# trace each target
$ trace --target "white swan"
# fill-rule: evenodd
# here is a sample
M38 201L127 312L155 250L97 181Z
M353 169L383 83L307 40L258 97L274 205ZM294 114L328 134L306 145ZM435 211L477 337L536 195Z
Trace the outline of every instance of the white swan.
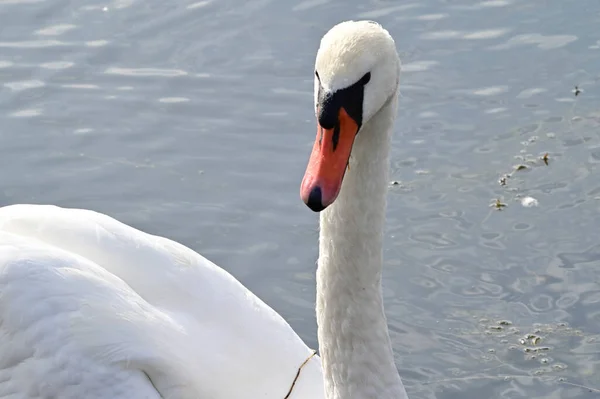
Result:
M301 364L308 358L288 398L292 399L345 398L404 398L406 394L394 364L380 292L382 241L389 144L397 99L399 60L391 36L377 24L366 22L346 22L333 27L323 38L316 62L320 79L316 85L320 130L301 189L303 198L313 210L321 210L334 201L342 185L337 201L321 214L321 228L317 307L320 343L324 366L282 318L229 274L195 252L166 238L149 235L97 212L42 205L16 205L0 208L0 398L22 399L45 398L78 399L185 399L284 398ZM343 177L351 151L351 170Z
M323 38L316 58L315 75L315 106L317 117L317 135L300 191L302 199L313 211L321 211L318 267L317 274L317 315L319 347L323 366L326 395L327 399L358 398L408 398L395 365L383 304L381 288L383 231L388 180L389 152L399 93L400 61L393 39L382 27L372 22L343 22L331 29Z

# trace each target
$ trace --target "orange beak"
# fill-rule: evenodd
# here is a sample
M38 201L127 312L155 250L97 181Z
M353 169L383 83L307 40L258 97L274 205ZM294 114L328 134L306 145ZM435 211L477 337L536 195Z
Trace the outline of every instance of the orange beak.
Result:
M334 202L340 191L344 175L348 165L353 144L359 128L357 124L348 114L342 106L338 114L339 125L332 129L324 129L317 121L317 135L305 174L301 186L300 192L302 200L315 212L321 211Z

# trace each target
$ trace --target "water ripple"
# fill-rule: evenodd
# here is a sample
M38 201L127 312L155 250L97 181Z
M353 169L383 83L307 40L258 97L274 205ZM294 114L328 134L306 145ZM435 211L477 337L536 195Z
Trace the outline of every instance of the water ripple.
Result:
M436 14L425 14L416 16L415 18L419 20L426 21L435 21L443 19L448 17L448 14L444 14L438 13Z
M495 28L469 32L465 31L452 30L430 31L422 34L421 38L425 40L447 40L452 39L475 40L486 40L495 39L504 36L511 30L507 28Z
M485 9L494 8L505 7L512 4L514 1L506 0L489 0L487 1L483 1L479 3L472 5L464 6L466 5L458 5L454 7L455 9L466 10L481 10Z
M58 36L63 34L77 27L76 25L68 24L58 24L60 25L55 25L51 26L35 31L34 34L44 36Z
M88 47L101 47L105 46L109 44L109 41L105 40L94 40L92 41L87 41L83 44Z
M41 68L54 70L67 69L72 67L75 65L73 62L63 61L55 61L53 62L46 62L42 63L39 65Z
M22 109L24 110L20 110L10 113L9 116L18 118L22 118L33 117L41 115L43 113L42 109Z
M577 40L577 36L573 35L546 35L546 36L536 33L534 34L523 34L512 37L506 43L489 47L493 50L503 50L528 45L534 45L538 48L544 50L557 49L565 46Z
M9 5L16 5L31 4L42 3L48 0L3 0L1 1L0 2L0 6Z
M31 40L29 41L2 42L0 42L0 48L8 48L31 49L54 47L67 46L72 44L61 41L55 40Z
M292 9L292 11L302 11L314 8L325 4L330 3L330 0L304 0L295 5Z
M9 82L4 84L5 87L7 87L13 91L20 91L30 89L37 88L45 86L45 83L41 81L37 80L29 80L27 81Z
M535 87L537 88L532 88L526 89L520 92L516 97L516 98L523 99L530 98L534 96L535 95L547 92L547 89L543 88Z
M106 6L106 7L110 9L118 9L116 10L132 7L139 0L111 0L113 1Z
M508 86L491 86L482 88L472 90L472 94L479 96L493 96L504 93L508 91Z
M415 2L410 4L406 4L399 6L393 6L376 9L372 11L363 12L358 15L359 18L372 19L384 17L397 12L418 8L423 6Z
M506 35L511 29L501 28L503 29L490 29L465 33L463 36L464 39L473 40L479 40L492 39L500 37Z
M98 85L92 84L64 84L60 86L64 88L91 90L96 90L100 88Z
M439 62L435 61L429 61L424 60L420 61L417 61L409 63L406 63L402 65L402 71L405 72L419 72L428 70L435 66L439 64Z
M165 98L160 98L158 101L162 103L171 103L169 104L180 103L189 102L190 100L189 98L181 97L163 97Z
M191 4L186 7L188 9L196 9L203 8L213 3L213 0L206 0L197 2Z
M182 70L174 69L141 68L132 68L114 67L110 67L104 71L105 74L110 75L130 76L135 77L172 77L187 76L188 72Z

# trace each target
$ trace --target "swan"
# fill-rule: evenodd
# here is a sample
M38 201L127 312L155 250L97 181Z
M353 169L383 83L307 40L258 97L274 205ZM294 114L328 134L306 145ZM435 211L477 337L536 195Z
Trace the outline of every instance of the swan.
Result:
M383 231L388 180L390 143L397 111L401 63L392 37L383 27L372 21L348 21L335 26L322 39L315 62L314 99L317 122L317 134L300 189L301 198L311 210L320 213L320 230L316 304L319 348L324 375L325 395L327 399L357 398L408 398L396 367L385 315L381 288Z
M316 58L315 101L319 127L314 147L301 187L302 200L314 211L321 212L317 289L318 338L322 357L316 356L282 317L227 272L189 248L171 240L140 231L109 216L89 210L64 208L51 205L16 204L0 208L0 398L22 399L47 398L76 399L203 399L261 398L270 399L406 398L394 361L381 296L382 241L389 144L397 102L400 63L392 37L378 23L348 21L334 26L323 38Z

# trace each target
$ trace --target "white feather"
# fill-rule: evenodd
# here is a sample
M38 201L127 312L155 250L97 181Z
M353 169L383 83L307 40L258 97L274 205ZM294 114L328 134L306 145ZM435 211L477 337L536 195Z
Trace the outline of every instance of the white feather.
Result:
M254 397L280 399L285 396L299 367L311 352L284 319L225 271L187 247L162 237L147 234L97 212L40 205L15 205L0 209L0 334L4 339L0 340L0 397L28 398L47 397L28 393L51 385L62 398L100 398L150 398L158 392L164 398L231 398ZM320 360L315 356L303 370L293 392L293 398L317 398L323 396ZM102 375L115 380L95 396L88 393ZM122 385L136 387L120 396L114 393L120 380ZM81 377L70 382L74 374Z

